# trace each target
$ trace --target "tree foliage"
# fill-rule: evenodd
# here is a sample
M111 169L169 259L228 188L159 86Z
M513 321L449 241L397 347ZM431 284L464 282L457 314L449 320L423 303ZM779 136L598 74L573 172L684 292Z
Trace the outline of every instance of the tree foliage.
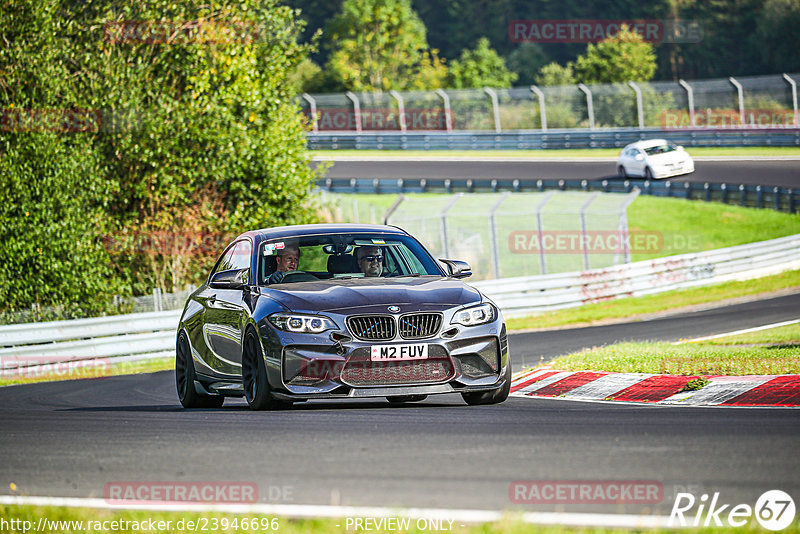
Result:
M574 85L575 79L572 64L568 63L566 66L562 66L557 63L553 62L542 67L534 79L535 83L542 86L551 86Z
M38 123L29 129L14 125L0 129L0 167L5 190L12 191L12 206L0 211L2 232L28 234L20 239L30 251L13 258L3 250L4 261L14 262L15 276L26 275L30 290L7 290L0 299L0 309L77 300L99 304L115 291L148 292L154 284L171 291L205 276L204 266L215 259L228 237L246 229L308 221L312 216L306 200L317 173L309 168L304 133L308 125L298 110L289 76L307 55L308 45L297 44L298 27L291 8L254 0L229 5L148 0L134 4L115 0L83 4L79 11L72 2L55 3L22 0L0 10L0 36L6 44L0 51L0 109L28 109L23 115L49 109L68 115L84 109L95 121L86 128L56 128ZM214 233L214 245L198 253L196 247L155 247L151 236L167 236L172 244L202 241L206 233Z
M446 70L436 51L429 48L424 24L411 7L410 0L345 0L339 13L332 19L327 27L327 37L332 44L332 50L327 67L334 79L347 89L355 91L388 90L433 89L441 87Z
M447 79L447 87L452 88L508 87L518 78L517 74L508 70L504 60L491 48L488 38L480 38L474 50L463 50L459 59L453 60L450 64Z
M618 33L601 41L595 45L590 43L587 47L586 52L577 58L574 65L574 71L577 79L585 83L614 83L632 81L647 81L653 78L656 68L656 59L652 45L644 41L639 34L623 25Z

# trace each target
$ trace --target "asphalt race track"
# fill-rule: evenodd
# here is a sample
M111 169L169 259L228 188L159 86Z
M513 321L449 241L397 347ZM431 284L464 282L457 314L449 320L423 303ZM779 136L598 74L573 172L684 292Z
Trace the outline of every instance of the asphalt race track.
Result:
M560 179L571 180L618 179L614 159L555 161L551 160L507 161L466 160L355 161L336 161L327 172L326 177L335 178L380 179L439 178L509 181L515 179ZM696 159L696 171L692 174L671 179L677 181L746 184L800 188L800 159Z
M183 411L178 404L172 372L0 388L0 493L10 493L9 483L17 484L16 495L103 497L104 485L116 482L223 481L256 482L260 501L285 504L336 504L516 510L522 509L670 514L675 492L720 493L720 502L754 504L760 493L779 488L796 496L800 490L800 409L765 409L660 407L513 398L498 406L467 407L458 396L432 398L415 405L392 407L384 401L308 403L280 412L250 412L242 401L227 401L222 409ZM800 295L789 296L623 325L513 335L510 341L513 357L546 358L567 350L624 339L678 339L797 318ZM643 480L661 483L664 499L657 505L534 505L511 503L508 487L517 480Z

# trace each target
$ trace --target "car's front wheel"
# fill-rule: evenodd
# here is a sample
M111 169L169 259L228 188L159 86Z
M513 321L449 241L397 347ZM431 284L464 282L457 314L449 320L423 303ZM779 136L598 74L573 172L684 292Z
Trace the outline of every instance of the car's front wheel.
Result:
M618 176L622 178L626 178L628 177L626 169L621 165L619 165L617 171L618 169Z
M178 337L176 348L176 364L175 371L177 392L181 403L184 408L217 408L222 406L224 402L224 397L220 396L214 396L198 393L195 388L196 375L190 349L189 343L184 332L181 332Z
M481 405L502 403L508 398L510 391L512 375L510 361L509 362L504 377L505 383L500 389L488 392L466 392L461 394L465 402L470 405Z
M649 180L652 180L653 178L653 173L650 167L646 167L645 170L645 178Z
M253 410L274 410L290 406L292 404L276 400L271 394L267 377L265 364L260 344L253 329L249 329L245 336L242 358L242 378L245 397L249 406Z

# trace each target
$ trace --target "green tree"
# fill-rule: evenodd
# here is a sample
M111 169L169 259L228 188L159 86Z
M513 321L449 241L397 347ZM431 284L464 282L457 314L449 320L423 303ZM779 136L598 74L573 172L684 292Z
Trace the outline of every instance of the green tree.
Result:
M572 85L576 83L573 71L572 64L569 62L566 66L562 66L557 63L553 62L546 65L540 69L534 80L537 85L544 86L553 86Z
M451 60L447 78L447 86L451 88L508 87L518 78L517 74L508 70L504 60L491 48L488 38L480 38L474 50L463 49L459 59Z
M539 44L535 43L522 43L519 47L512 52L508 57L508 65L511 70L518 74L518 78L517 83L521 85L528 85L534 83L536 75L544 65L548 63L548 56Z
M124 283L134 292L148 292L155 284L169 291L200 280L228 237L246 229L310 221L314 217L307 199L319 171L311 171L304 138L308 123L300 113L289 76L307 55L308 46L297 44L298 25L290 8L255 0L211 7L202 2L174 4L168 0L147 0L135 4L114 0L82 5L79 11L67 0L62 3L21 0L11 8L0 9L0 72L0 109L53 110L89 110L95 122L80 130L37 126L31 130L13 126L0 129L0 179L13 196L1 223L5 232L22 232L19 224L37 224L26 245L41 255L39 268L31 270L31 260L8 258L22 266L5 271L27 276L28 289L3 292L0 309L88 300L96 303L108 298ZM203 250L174 243L200 240L212 232L216 241ZM65 243L73 247L70 268L63 267ZM165 236L169 246L153 242L153 236Z
M346 89L357 91L421 89L433 89L441 87L446 71L444 64L438 57L437 51L430 49L427 42L425 26L412 8L409 0L345 0L339 13L331 20L326 33L332 48L327 69Z
M612 37L606 38L595 45L589 44L585 53L577 58L574 67L576 78L585 83L614 83L632 81L649 81L654 75L656 68L656 58L651 44L644 41L639 33L629 30L624 24L619 32Z

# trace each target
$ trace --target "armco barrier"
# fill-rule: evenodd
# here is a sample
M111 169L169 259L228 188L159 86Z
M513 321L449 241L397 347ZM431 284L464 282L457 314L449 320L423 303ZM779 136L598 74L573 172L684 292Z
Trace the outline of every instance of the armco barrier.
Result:
M697 253L662 258L589 271L494 280L477 282L472 284L485 293L510 317L575 306L627 296L635 296L758 276L800 267L800 234L767 241ZM0 370L33 365L37 358L52 362L105 358L124 359L148 359L174 356L175 335L181 310L165 312L145 313L77 320L0 326Z
M795 213L800 205L800 190L785 187L720 183L707 183L656 181L632 178L626 179L581 180L531 179L430 179L420 178L398 179L340 179L325 178L316 182L319 188L332 193L392 194L434 192L448 193L465 192L539 192L554 190L600 191L614 193L629 193L637 187L642 195L646 195L718 202L750 207L765 208Z
M791 269L800 269L800 234L768 241L696 253L661 258L588 271L503 279L477 282L472 284L486 294L510 317L577 306L629 296L638 296L729 281L756 277Z
M800 128L755 129L751 128L716 128L668 130L657 128L611 128L598 130L578 129L549 130L545 132L537 130L520 130L497 133L484 131L440 132L355 132L307 133L308 148L314 150L360 149L383 150L482 150L553 149L582 148L621 148L630 143L645 139L662 138L677 144L689 147L739 146L800 146Z
M103 358L113 358L129 360L151 359L174 356L176 332L181 310L174 310L165 312L142 313L74 320L18 324L0 326L0 370L19 366L35 365L40 358L43 362L84 360Z

